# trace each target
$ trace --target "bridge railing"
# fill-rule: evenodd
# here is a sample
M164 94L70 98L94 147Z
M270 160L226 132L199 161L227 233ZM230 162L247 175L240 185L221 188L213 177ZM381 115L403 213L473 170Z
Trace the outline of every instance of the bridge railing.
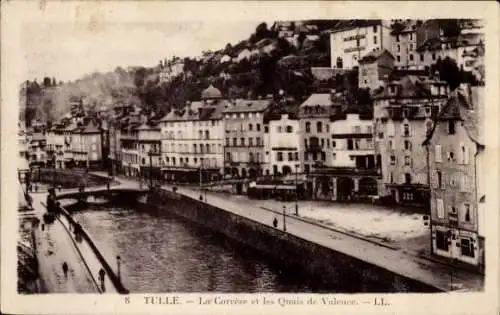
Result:
M111 282L112 282L118 293L123 294L128 294L129 290L124 287L119 277L115 273L114 271L101 253L97 246L92 239L87 231L80 225L80 229L79 230L80 234L90 247L109 277ZM77 223L68 211L63 207L59 205L59 210L61 214L63 214L70 224L74 227L78 224Z

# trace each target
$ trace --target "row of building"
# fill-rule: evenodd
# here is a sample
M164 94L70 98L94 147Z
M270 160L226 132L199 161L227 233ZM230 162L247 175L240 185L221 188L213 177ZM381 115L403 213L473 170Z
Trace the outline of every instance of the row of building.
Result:
M450 93L446 84L437 80L413 76L407 76L395 82L388 82L385 89L373 97L374 103L372 112L347 104L343 93L313 94L295 111L287 111L272 99L246 100L231 100L223 97L220 91L212 86L203 91L201 100L188 103L182 110L173 110L160 119L152 120L133 107L115 107L116 116L106 127L86 118L55 125L43 132L31 132L21 154L28 157L31 163L65 168L74 166L97 167L108 165L116 172L131 176L150 176L167 181L204 182L238 178L259 183L259 178L273 176L284 179L288 176L306 192L306 196L314 199L337 200L352 200L366 198L379 198L405 205L430 207L431 213L433 252L443 256L453 257L474 265L480 264L481 250L484 246L483 224L485 195L482 182L485 145L482 125L484 109L483 87L464 85Z

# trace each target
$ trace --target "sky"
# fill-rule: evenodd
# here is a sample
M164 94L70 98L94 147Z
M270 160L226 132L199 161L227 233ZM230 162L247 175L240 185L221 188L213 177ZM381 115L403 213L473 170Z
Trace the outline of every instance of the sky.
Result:
M23 29L22 43L26 65L26 79L40 81L45 76L55 77L59 80L65 81L76 79L88 73L99 71L103 72L112 70L119 66L125 68L129 66L155 66L159 60L175 55L180 57L193 56L199 56L203 50L217 50L225 47L227 43L235 44L240 41L248 38L260 22L256 21L219 22L215 21L204 21L202 22L140 23L110 23L95 25L87 23L46 23L26 24ZM271 27L272 20L267 24Z

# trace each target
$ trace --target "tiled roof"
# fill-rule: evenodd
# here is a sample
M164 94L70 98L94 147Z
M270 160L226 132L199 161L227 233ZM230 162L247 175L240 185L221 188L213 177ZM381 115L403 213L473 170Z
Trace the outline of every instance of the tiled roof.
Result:
M224 108L228 105L228 101L223 99L217 99L219 100L214 100L205 104L201 101L191 102L189 108L191 109L184 108L177 110L172 110L159 121L178 121L205 120L212 120L221 119Z
M88 125L83 128L81 132L84 133L99 133L101 132L98 126L97 126L92 122L91 121Z
M307 100L303 102L300 106L302 107L311 106L318 106L316 105L323 106L328 106L332 105L331 99L329 93L318 93L314 94L311 94Z
M221 98L222 96L222 94L219 89L216 88L212 85L211 84L208 88L202 91L201 96L202 99L206 99Z
M434 128L429 134L424 142L425 145L431 138L436 129L435 125L439 124L440 120L452 119L460 119L462 124L471 140L480 145L484 145L484 110L485 106L484 101L484 87L472 87L469 94L467 90L466 91L458 89L450 93L449 99L435 120Z
M274 101L270 99L256 100L247 100L239 99L234 101L234 103L229 102L228 107L223 110L224 113L229 113L250 112L261 112L266 110Z
M395 59L393 55L388 51L385 49L383 50L378 50L372 51L365 55L360 61L360 63L365 62L373 61L378 59L381 55L386 54L390 57L390 58Z
M447 84L444 82L430 80L426 77L422 76L411 75L407 75L398 81L393 81L387 84L387 86L394 85L398 85L398 90L396 94L390 94L389 88L385 88L375 95L374 94L374 99L391 97L389 98L422 98L431 96L430 83L438 83Z

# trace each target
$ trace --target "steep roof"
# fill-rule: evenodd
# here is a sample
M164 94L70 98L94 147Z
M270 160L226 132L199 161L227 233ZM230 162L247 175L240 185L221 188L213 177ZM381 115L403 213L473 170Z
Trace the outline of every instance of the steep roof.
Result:
M485 113L484 110L485 106L484 101L484 87L473 87L469 90L457 89L450 93L449 99L435 119L433 128L426 138L423 144L427 144L432 138L437 126L441 121L445 121L449 119L458 119L462 121L462 125L470 139L480 146L484 146L484 118Z
M264 111L273 103L272 99L253 100L249 100L237 99L233 103L229 102L228 107L223 110L224 113L229 113L250 112L260 112Z
M314 106L320 105L318 106L328 106L332 105L331 98L329 93L316 93L310 95L307 100L303 102L299 107Z
M394 59L396 59L394 57L388 50L384 49L382 50L378 50L372 51L367 54L362 58L359 60L359 64L360 63L372 62L378 59L383 55L386 54L389 58Z
M91 133L100 133L101 131L99 127L95 125L91 120L84 128L83 126L81 133L86 133L84 134Z
M212 85L210 85L207 89L203 90L201 94L201 99L213 99L222 98L222 94L220 90L216 88Z
M391 94L388 88L384 88L378 93L373 96L374 99L387 98L423 98L431 96L431 90L430 88L431 84L439 84L446 85L446 82L431 80L424 76L408 75L403 77L398 81L392 81L385 86L398 86L397 94Z

